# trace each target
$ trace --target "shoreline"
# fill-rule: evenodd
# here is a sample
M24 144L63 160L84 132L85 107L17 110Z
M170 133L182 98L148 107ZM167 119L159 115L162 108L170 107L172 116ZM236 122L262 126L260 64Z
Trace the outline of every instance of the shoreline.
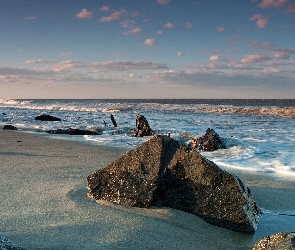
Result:
M247 249L253 245L255 241L264 236L292 229L295 222L295 181L284 178L275 178L260 174L225 170L239 177L250 189L258 205L262 208L264 213L261 218L256 234L247 234L239 233L209 225L196 216L168 208L155 208L145 209L121 206L110 202L96 202L86 197L86 177L93 172L106 166L125 152L121 149L59 139L51 139L44 136L16 131L0 130L0 186L1 190L0 209L1 218L0 235L7 238L17 245L29 249L139 249Z

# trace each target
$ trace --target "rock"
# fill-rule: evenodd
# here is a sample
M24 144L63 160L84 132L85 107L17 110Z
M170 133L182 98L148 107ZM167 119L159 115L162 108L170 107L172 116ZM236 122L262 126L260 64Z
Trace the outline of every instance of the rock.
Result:
M212 129L208 128L206 131L205 135L196 137L193 139L196 139L196 149L199 150L213 151L219 149L224 149L226 148L222 140L216 132Z
M147 120L144 116L138 114L136 117L136 127L135 136L138 137L149 136L153 135L153 131L151 129Z
M24 248L16 246L9 240L5 238L0 236L0 250L25 250Z
M56 134L61 134L78 135L97 135L101 134L100 132L92 130L89 130L69 128L70 129L62 129L52 130L48 130L47 133Z
M110 116L112 123L114 127L117 127L117 124L115 119L113 115L111 114Z
M35 116L35 120L48 121L61 121L61 119L50 115L41 114L43 115L40 115L36 117Z
M5 125L3 128L3 130L17 130L17 128L15 126L11 125Z
M255 231L261 211L255 202L250 191L239 178L232 175L221 169L214 163L201 156L198 152L189 150L185 145L167 136L155 135L149 140L137 148L126 153L121 157L114 161L104 168L97 171L87 177L88 197L97 200L106 200L129 206L143 207L147 208L151 206L164 206L188 212L199 216L209 223L236 231L251 232Z
M295 233L287 232L281 232L274 235L264 237L257 241L250 250L294 250L295 248Z

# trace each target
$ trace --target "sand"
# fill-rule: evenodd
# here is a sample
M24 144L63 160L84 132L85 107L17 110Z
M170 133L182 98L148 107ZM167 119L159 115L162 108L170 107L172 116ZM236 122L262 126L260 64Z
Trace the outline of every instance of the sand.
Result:
M113 160L121 156L124 151L117 149L80 143L72 141L49 139L43 134L39 136L18 131L8 131L0 130L0 235L10 240L15 244L30 250L41 249L171 249L248 249L260 237L283 231L295 231L295 218L294 214L295 206L295 181L284 178L274 178L263 175L235 172L250 188L255 200L264 211L257 230L256 234L247 234L235 232L207 224L197 216L169 208L151 208L147 209L127 207L108 202L96 202L87 198L86 177L93 172L104 167Z

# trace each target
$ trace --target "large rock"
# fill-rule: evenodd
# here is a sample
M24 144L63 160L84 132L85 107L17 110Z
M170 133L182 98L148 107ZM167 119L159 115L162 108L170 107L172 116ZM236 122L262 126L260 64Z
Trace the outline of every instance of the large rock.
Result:
M264 237L257 241L250 250L294 250L295 248L295 233L285 232L281 232L274 235Z
M221 169L212 162L203 157L197 152L189 150L185 145L167 136L161 136L157 135L137 148L124 154L124 155L111 163L106 167L95 172L87 177L88 196L93 199L111 201L130 206L144 207L157 206L164 206L185 211L201 217L206 221L212 224L237 231L251 232L255 231L261 211L254 201L250 191L239 178L232 175Z

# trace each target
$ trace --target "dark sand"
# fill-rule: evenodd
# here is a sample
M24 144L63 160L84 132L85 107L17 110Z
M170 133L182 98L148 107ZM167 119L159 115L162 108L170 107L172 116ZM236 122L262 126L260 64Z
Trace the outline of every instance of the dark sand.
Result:
M6 237L14 243L29 250L40 249L174 249L247 249L260 237L283 231L295 231L295 181L284 178L274 178L270 176L235 172L250 188L255 200L264 211L257 230L256 234L245 234L235 232L207 224L196 216L180 211L167 208L154 208L146 209L127 207L107 202L96 202L86 197L86 177L96 170L104 167L113 160L121 156L124 151L121 150L69 141L49 139L44 136L38 136L17 131L0 131L0 236Z

